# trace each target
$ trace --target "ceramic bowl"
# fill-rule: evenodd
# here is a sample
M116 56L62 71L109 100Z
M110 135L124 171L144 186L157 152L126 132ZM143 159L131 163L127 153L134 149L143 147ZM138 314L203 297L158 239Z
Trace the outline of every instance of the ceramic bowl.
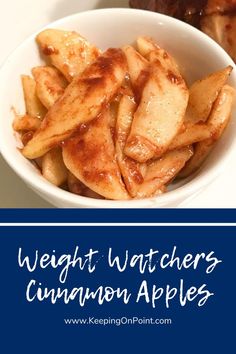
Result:
M225 173L225 168L236 149L236 133L235 110L229 127L200 170L188 179L172 185L169 192L157 197L142 200L118 201L99 200L75 195L52 185L44 179L30 161L24 158L17 149L16 137L12 129L13 114L11 108L15 107L17 111L24 112L24 103L20 78L20 74L30 74L32 67L44 64L35 41L36 32L18 47L5 62L0 71L0 149L3 157L11 167L25 183L44 199L57 207L98 208L116 208L176 207L189 198L193 197L205 188L220 174ZM196 29L182 22L167 16L142 10L120 9L104 9L79 13L62 19L50 24L47 28L54 28L77 31L100 48L104 50L110 47L119 47L133 43L138 36L144 35L153 37L157 43L171 53L181 66L183 74L189 84L205 75L229 65L236 66L225 51L211 39ZM230 79L230 84L236 88L236 72L235 67Z

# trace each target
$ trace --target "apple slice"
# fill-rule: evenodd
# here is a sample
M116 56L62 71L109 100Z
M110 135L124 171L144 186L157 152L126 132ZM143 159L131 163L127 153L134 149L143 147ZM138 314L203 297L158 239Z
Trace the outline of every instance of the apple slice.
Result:
M225 84L233 68L230 65L222 70L213 73L202 79L197 81L190 87L189 94L189 101L187 109L184 124L192 125L201 122L205 123L210 114L212 107L218 96L222 88Z
M211 131L211 137L200 142L194 145L194 154L185 167L181 172L179 176L182 178L187 177L196 171L202 164L204 162L211 151L224 132L230 120L232 109L233 104L235 96L235 90L231 86L225 85L221 91L214 105L211 113L207 123L208 126Z
M143 184L140 187L137 193L136 198L146 198L150 197L155 196L160 193L165 185L169 184L177 175L191 157L193 153L192 147L186 147L179 149L168 152L161 158L149 164L145 175Z
M53 184L57 186L60 186L67 181L68 172L63 161L62 155L62 151L60 147L58 147L51 150L42 157L41 165L43 177Z
M171 150L179 148L186 146L191 145L194 143L196 143L206 139L210 138L212 133L211 130L206 123L198 123L196 124L191 126L187 126L185 130L177 135L171 143L168 149L169 150Z
M15 117L12 126L15 131L21 132L25 132L30 131L32 132L37 130L40 126L42 122L39 118L33 117L27 114L26 114L23 116L15 114Z
M68 188L71 193L87 197L97 199L105 199L87 187L80 181L70 172L68 172L68 177L67 182Z
M75 77L82 73L85 69L88 66L97 59L100 54L100 52L96 47L92 45L84 38L79 34L75 32L72 32L55 29L47 29L40 33L39 33L36 40L40 47L44 55L50 58L52 64L66 77L68 81L72 81L74 77Z
M70 137L73 132L82 124L90 122L100 114L103 108L111 99L119 89L124 79L127 70L125 57L123 53L120 49L109 49L90 66L86 69L82 75L74 79L70 85L65 90L63 95L51 108L46 115L42 124L34 136L24 148L22 152L25 157L32 159L39 157L43 155L52 148L59 143Z
M144 37L138 37L137 42L138 52L152 63L153 61L158 60L161 62L163 66L167 67L171 70L173 67L175 71L179 71L178 65L174 58L165 50L158 45L151 37L147 37L143 36Z
M116 139L116 151L117 159L120 169L123 178L127 189L131 196L135 197L140 186L143 182L143 178L144 172L146 166L135 161L124 154L124 149L127 138L129 134L133 118L133 115L137 107L133 96L124 95L121 99L119 106L116 124L116 131L115 135Z
M34 79L29 76L25 75L22 75L21 77L25 103L26 109L26 113L32 117L34 117L40 119L44 119L46 113L46 109L45 108L39 99L36 92L36 83Z
M158 53L151 59L152 64L150 68L150 75L144 87L140 104L134 115L134 119L132 124L131 131L126 144L125 151L126 155L141 163L145 162L154 157L159 157L167 151L169 145L180 129L183 123L189 95L187 87L185 82L177 68L165 61L161 62L158 58Z
M43 104L47 109L51 108L54 104L63 94L65 89L68 84L65 79L63 75L56 69L52 67L46 66L39 66L41 67L36 67L32 69L32 73L36 82L36 92L38 97Z
M143 57L147 58L152 51L159 50L160 48L153 40L151 37L143 36L141 36L137 38L137 47L139 52Z
M149 65L148 61L141 55L131 46L126 46L122 48L126 56L127 61L128 65L128 69L131 81L133 86L137 86L137 81L139 78L140 74L146 70L148 70L147 69Z
M64 162L69 171L77 178L89 188L98 194L101 195L107 199L116 200L126 200L130 198L125 188L115 156L115 149L110 127L110 110L106 109L90 124L87 131L82 134L77 134L73 137L67 140L63 148L63 156Z

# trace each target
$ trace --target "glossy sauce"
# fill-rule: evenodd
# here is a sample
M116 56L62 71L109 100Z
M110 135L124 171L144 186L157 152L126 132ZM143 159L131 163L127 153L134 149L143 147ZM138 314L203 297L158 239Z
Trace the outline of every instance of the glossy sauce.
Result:
M55 47L50 45L51 46L44 46L42 50L44 55L49 56L53 54L59 54L59 52Z
M179 85L182 83L183 83L183 81L182 77L175 74L170 70L168 70L167 77L167 78L170 82L174 84Z
M21 139L22 143L24 146L27 145L28 142L33 138L34 134L34 132L32 131L27 131L29 132L24 132L26 133L22 134Z
M135 161L128 157L125 157L124 160L124 162L128 168L130 176L130 180L131 186L133 182L134 182L138 184L142 184L144 181L143 175L141 174L139 166L136 161Z
M134 87L133 88L135 96L135 102L138 103L140 102L144 88L150 76L150 74L149 70L142 70L140 74Z

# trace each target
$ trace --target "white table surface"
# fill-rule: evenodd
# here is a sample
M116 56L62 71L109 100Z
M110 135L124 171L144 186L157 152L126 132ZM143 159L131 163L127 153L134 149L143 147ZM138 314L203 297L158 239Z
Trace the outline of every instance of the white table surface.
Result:
M81 11L89 10L94 8L117 7L128 7L128 0L29 0L7 0L2 3L0 15L0 66L6 57L27 37L45 25L62 17ZM52 206L39 197L24 184L9 168L0 156L0 208L22 208L26 207L35 208L47 208ZM236 207L236 167L233 162L228 168L227 171L223 171L221 176L196 197L185 202L182 207L192 208L196 207L219 208Z

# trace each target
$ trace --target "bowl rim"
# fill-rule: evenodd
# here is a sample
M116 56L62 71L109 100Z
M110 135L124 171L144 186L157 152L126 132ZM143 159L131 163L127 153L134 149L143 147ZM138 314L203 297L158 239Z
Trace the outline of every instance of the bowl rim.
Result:
M233 146L236 145L236 138L229 149L224 155L205 176L201 176L201 173L196 175L192 180L174 190L159 196L143 199L132 199L127 201L123 201L96 199L80 196L64 190L53 185L44 178L38 178L33 174L25 174L21 166L23 165L17 158L13 159L7 150L7 145L2 142L0 129L0 152L4 159L11 168L26 184L52 203L54 198L63 202L71 203L80 207L109 208L113 207L118 208L120 207L125 208L164 207L178 199L184 199L202 189L216 178L228 163L233 154ZM117 14L121 15L127 13L142 14L156 19L176 23L184 30L187 30L200 36L203 41L207 42L212 46L223 56L228 60L229 64L235 69L236 65L223 48L212 39L199 30L179 20L162 14L144 10L124 8L107 8L105 9L96 9L77 13L61 18L46 25L28 37L11 52L0 67L0 79L3 74L8 62L14 58L19 50L27 46L30 42L34 41L38 33L48 28L55 28L72 19L83 16L96 15L98 13ZM234 74L236 83L236 72Z

